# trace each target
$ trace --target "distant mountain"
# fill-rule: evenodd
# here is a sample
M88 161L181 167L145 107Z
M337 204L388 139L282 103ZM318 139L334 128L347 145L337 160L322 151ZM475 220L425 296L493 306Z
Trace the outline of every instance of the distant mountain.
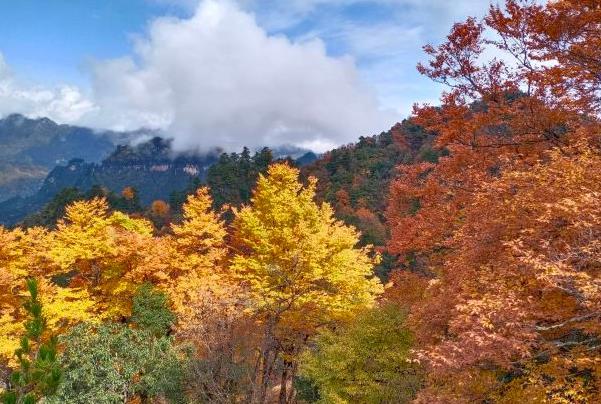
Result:
M0 224L12 225L20 221L26 216L40 209L63 189L73 187L85 192L97 185L117 193L127 186L137 188L141 203L146 205L157 199L167 199L172 192L185 190L192 180L204 182L208 168L220 158L221 150L216 150L203 156L190 154L173 155L169 142L157 136L135 146L124 145L143 138L150 138L157 133L144 130L132 132L97 131L83 127L58 124L47 118L31 119L19 114L11 114L0 120ZM274 158L290 158L301 166L315 161L318 157L313 152L293 146L284 146L273 149Z
M168 200L172 193L188 189L192 183L205 183L209 168L217 162L237 154L224 154L218 149L204 155L192 154L173 154L170 141L156 136L150 140L134 146L128 145L120 145L112 148L113 152L100 162L88 162L81 158L70 159L65 165L58 165L50 171L37 191L30 195L13 197L0 203L0 224L11 225L19 222L30 214L39 210L63 190L67 188L76 188L82 192L87 192L95 186L100 186L118 194L126 187L136 188L140 202L144 205L148 205L153 201L159 199ZM317 157L314 153L302 149L278 148L274 152L281 158L288 157L294 160L298 166L314 161ZM301 156L295 160L293 156Z
M66 165L56 166L45 178L40 189L32 195L25 197L15 197L0 203L0 223L10 225L18 222L28 215L40 209L63 189L73 187L85 192L97 184L115 192L119 192L129 186L134 187L138 192L140 200L143 204L150 204L154 199L167 199L172 192L185 189L195 177L203 182L207 169L218 159L218 151L203 156L193 155L172 155L169 141L156 137L151 140L135 146L117 146L111 154L100 163L87 162L82 159L72 159Z
M42 182L51 169L58 165L65 164L73 158L80 158L90 162L99 162L113 150L117 141L121 141L129 135L107 131L98 133L88 128L66 125L60 125L47 118L30 119L18 114L12 114L0 120L0 202L18 195L25 196L34 193L40 186Z

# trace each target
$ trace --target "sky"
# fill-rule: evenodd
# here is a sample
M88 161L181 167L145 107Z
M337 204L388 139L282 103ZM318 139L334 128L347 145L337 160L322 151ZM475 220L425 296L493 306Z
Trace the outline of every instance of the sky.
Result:
M217 146L233 150L245 145L256 147L289 144L321 151L356 140L359 136L379 133L408 116L414 103L436 103L442 88L416 72L415 64L426 59L421 46L442 42L453 23L469 15L482 16L490 4L487 0L57 0L0 0L0 116L18 112L33 117L46 116L59 122L104 129L131 130L143 127L162 129L174 140L175 148L205 150Z

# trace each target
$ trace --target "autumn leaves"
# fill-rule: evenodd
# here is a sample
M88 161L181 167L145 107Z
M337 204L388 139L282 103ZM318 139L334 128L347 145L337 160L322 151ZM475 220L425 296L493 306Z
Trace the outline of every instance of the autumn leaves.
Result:
M259 179L251 204L238 210L229 229L212 208L212 200L206 187L189 196L183 208L183 221L173 224L169 233L158 237L153 234L153 227L147 220L110 211L104 198L76 202L69 206L54 231L40 228L1 230L0 280L3 284L0 294L2 356L6 359L11 357L20 336L25 315L20 305L26 278L39 279L44 309L50 329L55 333L62 333L81 321L119 320L131 316L132 297L140 284L149 283L165 293L177 318L175 329L177 335L192 337L200 347L205 337L197 331L217 318L249 322L262 331L253 337L257 342L257 365L252 386L253 401L263 400L272 381L275 361L283 360L285 365L281 375L282 395L290 394L290 382L296 373L297 357L310 337L323 327L348 318L355 312L371 306L383 287L372 277L372 266L377 258L366 248L355 248L359 238L358 232L334 219L332 209L326 204L319 206L315 203L315 180L305 187L299 181L299 171L284 164L275 164Z
M472 19L454 25L446 42L438 47L425 47L432 60L419 70L434 80L448 85L440 107L416 107L414 121L437 135L435 147L448 153L436 163L400 166L401 177L391 185L388 218L392 235L388 250L401 256L412 273L395 275L397 299L411 310L408 322L416 336L415 352L428 371L426 387L418 395L418 402L599 402L601 387L601 330L599 326L601 207L601 167L599 109L601 80L598 50L601 45L601 9L598 1L559 1L542 4L532 1L508 0L505 7L493 6L482 22ZM483 56L487 51L504 55L493 60Z

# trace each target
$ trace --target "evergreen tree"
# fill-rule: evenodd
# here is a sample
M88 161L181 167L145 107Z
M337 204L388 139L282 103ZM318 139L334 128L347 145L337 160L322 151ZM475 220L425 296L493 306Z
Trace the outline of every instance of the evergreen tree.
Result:
M55 336L48 337L45 332L47 329L46 320L42 313L42 305L38 296L38 285L36 279L27 279L27 286L30 296L23 306L31 318L25 324L26 333L21 340L20 348L15 353L20 368L11 374L9 389L0 396L3 404L33 404L43 397L51 395L56 391L60 383L62 374L57 354L57 340Z
M131 321L140 328L148 331L157 336L163 336L167 334L175 321L175 316L169 309L167 296L162 292L155 289L150 283L146 283L139 287L136 294L133 299L133 304Z

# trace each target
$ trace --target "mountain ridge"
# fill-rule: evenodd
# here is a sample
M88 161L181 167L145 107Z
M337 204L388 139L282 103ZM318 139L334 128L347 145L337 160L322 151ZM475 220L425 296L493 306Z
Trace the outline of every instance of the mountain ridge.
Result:
M90 162L99 162L111 152L117 143L127 141L141 134L134 132L96 131L89 128L56 123L48 118L28 118L20 114L10 114L0 120L0 202L16 196L27 196L35 193L42 183L47 174L57 165L63 165L73 158L81 158Z
M216 149L205 154L189 154L173 153L170 140L159 137L155 137L147 141L134 145L117 145L109 155L100 162L88 162L81 158L75 158L68 161L66 165L56 165L47 175L36 192L23 196L15 196L0 202L0 224L13 225L23 220L26 216L39 210L63 190L67 188L76 188L82 192L86 192L99 185L115 193L119 193L128 186L136 189L141 203L146 206L159 199L168 199L171 193L180 192L188 188L192 182L205 183L208 170L224 154L222 150ZM299 155L298 160L302 165L312 161L318 157L312 152L296 148L286 147L281 150L276 149L274 155L281 157L285 154Z

